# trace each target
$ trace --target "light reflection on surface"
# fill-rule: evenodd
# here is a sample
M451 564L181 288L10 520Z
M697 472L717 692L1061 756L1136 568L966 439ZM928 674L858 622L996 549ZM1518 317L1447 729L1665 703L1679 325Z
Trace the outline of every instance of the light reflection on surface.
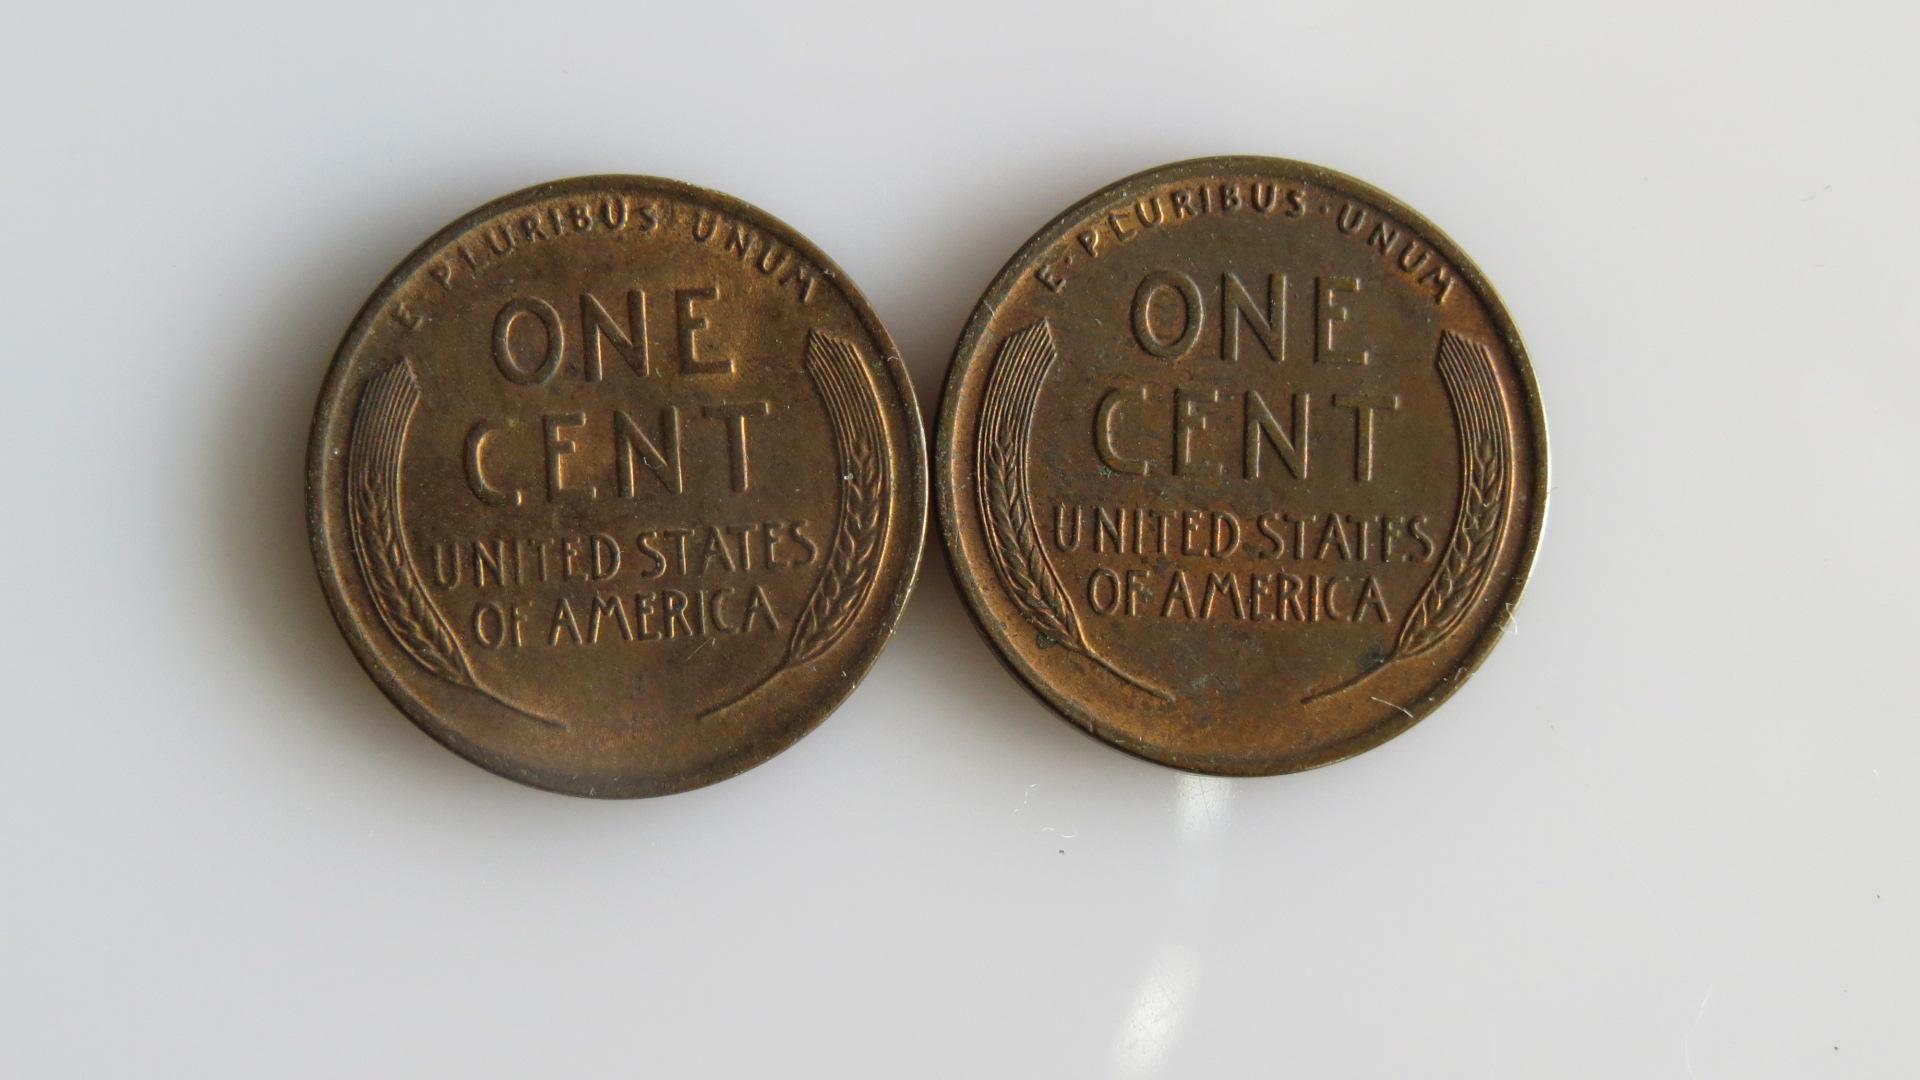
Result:
M1182 774L1176 779L1176 819L1183 842L1188 846L1210 844L1224 834L1230 822L1233 781L1224 777Z
M1115 1053L1116 1063L1124 1073L1148 1074L1162 1061L1176 1033L1197 979L1197 965L1189 950L1176 947L1164 952L1156 958L1127 1012Z
M1192 928L1204 926L1220 887L1222 864L1221 842L1231 823L1233 781L1227 778L1180 773L1174 780L1174 819L1176 848L1172 861L1174 879L1165 944L1154 957L1124 1017L1114 1052L1115 1064L1124 1074L1143 1075L1154 1071L1164 1059L1175 1038L1198 981L1198 955L1194 943L1186 939Z

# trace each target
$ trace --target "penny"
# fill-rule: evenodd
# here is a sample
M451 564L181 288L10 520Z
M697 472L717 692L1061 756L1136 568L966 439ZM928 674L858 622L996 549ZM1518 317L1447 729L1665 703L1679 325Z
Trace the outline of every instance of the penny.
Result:
M938 423L935 464L942 528L958 582L980 626L1015 672L1064 718L1117 747L1165 764L1219 775L1271 775L1323 765L1369 749L1408 729L1458 688L1498 640L1533 560L1546 503L1546 430L1534 380L1518 334L1485 278L1445 235L1387 194L1324 168L1272 158L1224 157L1170 164L1120 181L1067 210L1025 244L987 290L956 348Z
M418 248L374 293L346 334L320 395L309 450L309 523L321 580L341 630L379 687L420 727L452 750L500 775L545 789L600 798L658 795L716 782L767 760L816 726L869 670L898 619L915 576L928 512L923 434L905 369L886 330L843 272L794 230L741 200L669 180L604 175L549 183L506 196L463 217Z

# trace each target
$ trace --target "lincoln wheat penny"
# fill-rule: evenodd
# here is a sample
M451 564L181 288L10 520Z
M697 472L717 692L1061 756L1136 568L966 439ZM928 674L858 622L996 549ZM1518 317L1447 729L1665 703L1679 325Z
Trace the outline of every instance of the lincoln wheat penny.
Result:
M884 646L914 580L926 519L925 455L914 399L894 344L857 290L815 246L769 215L736 199L680 183L641 177L592 177L539 185L480 208L427 241L372 296L347 334L322 390L312 433L308 481L311 536L323 586L345 637L380 687L417 724L452 750L497 773L545 789L601 797L660 795L718 781L764 761L812 729L851 691Z
M1305 770L1364 751L1409 728L1458 688L1494 645L1518 597L1539 539L1546 498L1546 433L1534 379L1517 333L1486 280L1445 234L1383 192L1326 169L1278 159L1231 157L1177 163L1123 180L1069 209L1029 241L992 283L963 334L945 389L934 459L943 529L959 583L979 623L1016 673L1068 720L1122 749L1167 764L1207 773L1253 775Z

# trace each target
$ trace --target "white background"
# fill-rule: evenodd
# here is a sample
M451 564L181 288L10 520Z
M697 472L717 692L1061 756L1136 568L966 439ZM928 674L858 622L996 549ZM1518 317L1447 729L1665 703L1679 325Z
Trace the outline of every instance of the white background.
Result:
M1920 779L1915 485L1920 95L1906 5L1213 3L821 6L356 4L92 7L14 1L0 37L0 304L4 365L0 775L0 1073L10 1077L819 1077L1902 1078L1920 1074ZM1131 171L1206 152L1299 156L1377 183L1443 225L1496 281L1529 343L1552 426L1554 481L1547 537L1517 625L1470 686L1411 734L1353 761L1297 777L1241 782L1184 775L1128 758L1068 729L1005 673L968 621L935 545L894 645L847 705L799 746L748 774L691 795L610 805L525 790L462 762L413 729L362 674L325 611L304 538L303 453L312 402L336 341L364 297L416 242L481 201L543 179L604 170L670 175L748 198L804 230L860 283L903 346L929 413L953 342L980 290L1028 234L1079 197Z

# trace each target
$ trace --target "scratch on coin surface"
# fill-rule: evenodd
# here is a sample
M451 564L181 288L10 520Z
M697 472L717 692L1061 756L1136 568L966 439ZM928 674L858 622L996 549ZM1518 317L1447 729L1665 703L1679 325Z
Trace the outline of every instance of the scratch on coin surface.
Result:
M1405 715L1410 719L1417 719L1413 713L1407 708L1403 706L1379 697L1373 696L1371 700L1380 704L1385 705L1398 711Z

